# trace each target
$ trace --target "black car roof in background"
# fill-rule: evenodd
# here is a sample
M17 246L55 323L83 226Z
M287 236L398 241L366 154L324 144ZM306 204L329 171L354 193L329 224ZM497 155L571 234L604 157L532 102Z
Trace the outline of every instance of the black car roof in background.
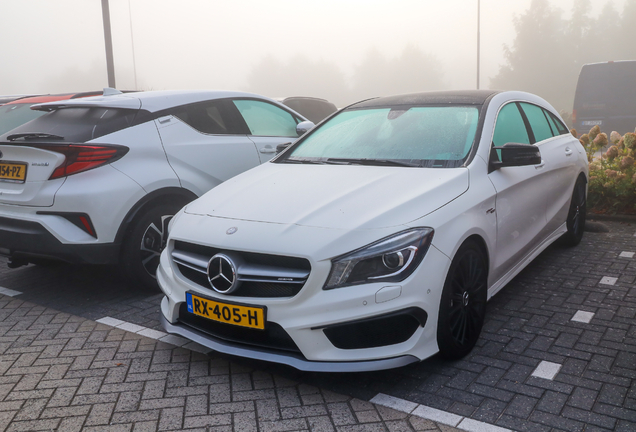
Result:
M427 92L408 94L376 98L367 100L352 105L347 109L352 109L378 107L405 106L432 105L454 104L477 105L482 105L491 97L496 94L501 92L497 90L454 90L452 91L443 91Z

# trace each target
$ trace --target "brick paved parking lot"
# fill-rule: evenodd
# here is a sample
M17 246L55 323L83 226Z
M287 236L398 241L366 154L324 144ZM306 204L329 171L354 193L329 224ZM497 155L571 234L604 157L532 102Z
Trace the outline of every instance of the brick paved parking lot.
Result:
M1 298L0 321L0 423L10 430L35 430L30 421L46 430L63 425L83 425L84 430L156 430L215 427L239 430L368 430L446 430L444 423L475 431L636 431L636 224L603 221L609 232L587 232L580 246L568 249L553 245L489 302L485 329L476 349L462 361L445 362L435 358L397 370L362 374L304 374L282 366L202 354L142 336L94 322L106 317L138 325L131 330L158 329L159 293L126 286L113 269L30 266L12 270L0 265L0 286L12 297ZM437 425L420 417L442 419ZM108 424L90 423L107 418ZM65 396L66 405L55 405Z
M278 376L252 369L217 356L210 356L72 315L0 295L0 430L13 431L183 431L368 431L403 430L432 431L451 430L424 419Z

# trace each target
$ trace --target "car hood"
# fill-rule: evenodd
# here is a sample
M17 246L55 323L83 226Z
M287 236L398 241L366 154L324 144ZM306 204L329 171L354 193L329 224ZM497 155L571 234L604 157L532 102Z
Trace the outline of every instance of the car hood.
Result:
M468 189L469 175L467 168L444 169L363 166L355 165L298 165L267 163L231 179L210 191L186 207L186 213L238 220L349 230L354 229L376 229L402 225L427 215L456 198Z

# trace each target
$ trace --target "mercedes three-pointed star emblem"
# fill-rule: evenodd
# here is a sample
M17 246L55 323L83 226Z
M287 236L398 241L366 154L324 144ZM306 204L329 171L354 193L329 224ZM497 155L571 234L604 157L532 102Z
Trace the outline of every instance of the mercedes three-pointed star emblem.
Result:
M229 256L220 253L213 256L209 261L207 271L209 283L214 290L220 293L227 294L238 288L238 284L236 270L236 266Z

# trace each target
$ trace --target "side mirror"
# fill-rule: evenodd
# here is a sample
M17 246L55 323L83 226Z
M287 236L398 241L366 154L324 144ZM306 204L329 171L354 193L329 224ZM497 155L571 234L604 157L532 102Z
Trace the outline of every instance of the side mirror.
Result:
M314 123L310 121L303 121L296 126L296 131L299 137L303 135L310 130L315 127Z
M501 160L493 160L491 164L493 171L502 167L510 167L536 165L540 164L542 160L539 148L530 144L512 143L508 143L501 147L493 147L493 150L499 150L500 152Z

